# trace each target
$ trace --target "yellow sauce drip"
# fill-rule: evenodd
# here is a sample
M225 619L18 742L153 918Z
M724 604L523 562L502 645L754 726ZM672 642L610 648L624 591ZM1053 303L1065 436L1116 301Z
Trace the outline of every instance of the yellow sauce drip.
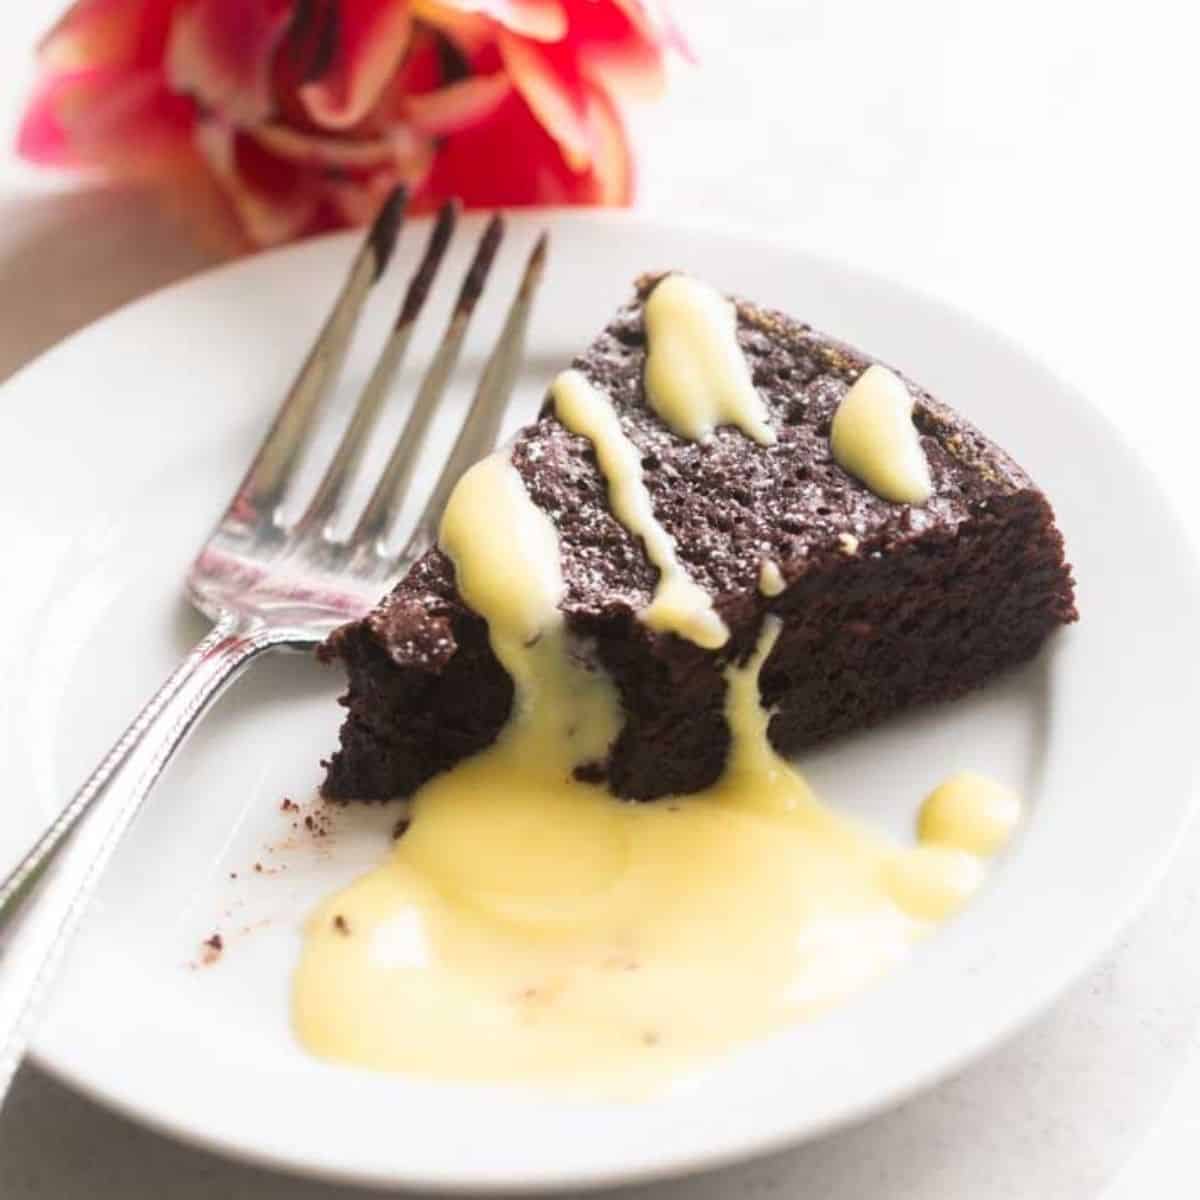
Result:
M681 274L670 274L657 283L643 307L647 339L645 384L648 401L663 421L680 436L697 442L708 438L718 425L732 425L760 444L771 445L777 440L769 422L767 407L755 389L748 364L737 341L737 319L735 306L709 285Z
M761 594L771 597L781 594L785 589L786 583L778 566L773 560L764 559L761 564L759 573L758 588Z
M427 1077L549 1084L596 1095L638 1096L708 1056L826 1009L879 975L968 898L983 876L982 860L952 845L905 847L819 803L801 776L771 749L757 680L781 627L769 617L752 658L726 671L731 750L722 779L704 792L678 799L631 805L573 777L574 765L603 753L621 723L617 698L608 681L572 655L558 604L563 590L555 533L505 458L492 457L469 471L451 498L440 535L466 602L487 619L493 648L516 684L513 718L492 747L431 781L413 798L413 823L384 864L321 905L310 919L294 989L295 1028L310 1051L332 1060Z
M843 469L857 478L883 499L898 503L923 504L932 495L932 482L919 435L912 421L913 399L902 379L881 364L872 364L860 377L842 399L832 421L831 444L834 458Z
M918 818L918 833L923 842L949 847L984 856L995 854L1009 839L1021 816L1021 798L1013 790L974 772L964 771L950 777L937 787L925 800Z
M608 499L614 515L629 532L642 540L649 560L660 572L653 600L640 615L642 621L655 630L674 633L708 649L722 647L730 634L713 607L709 594L692 580L678 558L674 540L657 519L643 477L640 452L625 434L610 401L577 370L561 372L551 388L557 417L569 430L591 440L608 486Z

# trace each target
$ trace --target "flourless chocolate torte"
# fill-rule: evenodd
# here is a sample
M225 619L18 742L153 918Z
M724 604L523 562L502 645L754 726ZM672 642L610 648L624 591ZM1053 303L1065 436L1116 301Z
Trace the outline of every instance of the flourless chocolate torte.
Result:
M609 674L620 692L625 723L606 760L578 766L620 796L643 799L700 789L719 777L730 743L724 715L725 667L751 653L766 613L783 618L782 631L760 677L772 743L784 753L872 723L910 706L957 697L1003 669L1031 658L1054 628L1076 619L1071 576L1048 500L1016 463L951 409L906 379L933 493L921 505L886 501L837 463L830 438L834 413L873 359L777 312L736 300L737 337L775 437L769 445L727 426L700 442L673 433L647 401L645 303L660 277L649 277L574 365L613 405L624 433L636 446L654 512L691 579L707 592L730 637L716 650L655 629L639 617L651 602L658 577L641 541L614 517L593 445L558 421L551 402L515 442L511 458L530 495L557 528L566 590L561 608L578 654ZM451 561L433 548L368 616L337 631L321 650L322 658L342 660L350 676L339 748L329 761L324 793L330 799L375 800L410 794L430 777L491 743L509 718L514 688L489 646L487 625L460 598Z

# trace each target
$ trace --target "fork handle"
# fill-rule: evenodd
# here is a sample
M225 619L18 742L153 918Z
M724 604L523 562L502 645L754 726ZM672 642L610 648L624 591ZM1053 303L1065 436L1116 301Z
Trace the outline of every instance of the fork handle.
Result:
M224 616L149 701L74 797L0 886L0 934L5 935L0 955L0 1104L4 1098L32 1034L44 996L73 933L114 850L163 769L207 707L255 656L276 646L304 644L282 630L244 624L237 617Z

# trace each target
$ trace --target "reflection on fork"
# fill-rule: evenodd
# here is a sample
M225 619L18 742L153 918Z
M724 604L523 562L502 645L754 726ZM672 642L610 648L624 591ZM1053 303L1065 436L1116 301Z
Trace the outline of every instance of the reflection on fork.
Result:
M323 477L297 520L285 521L282 507L315 429L322 405L338 376L366 299L388 265L404 216L406 195L399 189L387 199L358 252L335 304L225 513L187 572L186 594L215 627L154 696L36 845L0 885L0 926L8 935L0 965L0 1100L19 1064L55 967L115 847L171 756L224 687L258 655L273 648L310 649L339 624L359 616L436 540L438 519L462 471L493 448L521 361L530 312L545 261L546 235L535 243L452 449L412 530L396 545L392 539L431 421L455 370L468 328L503 240L502 218L492 217L479 240L440 343L419 385L404 427L364 507L346 536L338 535L352 488L453 235L459 208L447 204L437 216L394 323Z

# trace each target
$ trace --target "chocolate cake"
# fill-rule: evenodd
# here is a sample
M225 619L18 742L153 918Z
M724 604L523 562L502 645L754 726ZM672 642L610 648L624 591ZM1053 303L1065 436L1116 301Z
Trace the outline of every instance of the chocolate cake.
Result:
M709 593L731 636L716 652L648 628L637 615L650 601L658 575L639 542L613 517L591 443L561 425L549 407L517 437L511 458L535 503L551 517L559 533L566 592L561 608L579 651L608 673L620 691L626 723L605 762L580 765L622 797L643 799L700 789L719 777L730 741L724 718L724 667L752 651L765 614L777 614L785 624L760 679L774 746L787 753L928 702L952 699L1034 654L1054 628L1076 619L1071 575L1048 500L1016 463L949 407L907 380L933 485L933 496L921 507L884 501L839 466L831 455L830 425L839 401L873 359L784 315L737 299L738 339L777 436L774 445L759 445L734 428L720 428L705 445L683 439L668 429L645 401L643 305L658 277L645 277L632 299L574 364L613 404L638 451L657 518L672 536L689 575ZM491 652L486 625L458 597L452 564L433 548L365 619L339 629L319 651L325 660L341 659L348 671L347 714L323 789L327 798L373 800L409 794L436 773L490 744L510 716L512 683ZM764 561L778 568L773 587L759 588Z

